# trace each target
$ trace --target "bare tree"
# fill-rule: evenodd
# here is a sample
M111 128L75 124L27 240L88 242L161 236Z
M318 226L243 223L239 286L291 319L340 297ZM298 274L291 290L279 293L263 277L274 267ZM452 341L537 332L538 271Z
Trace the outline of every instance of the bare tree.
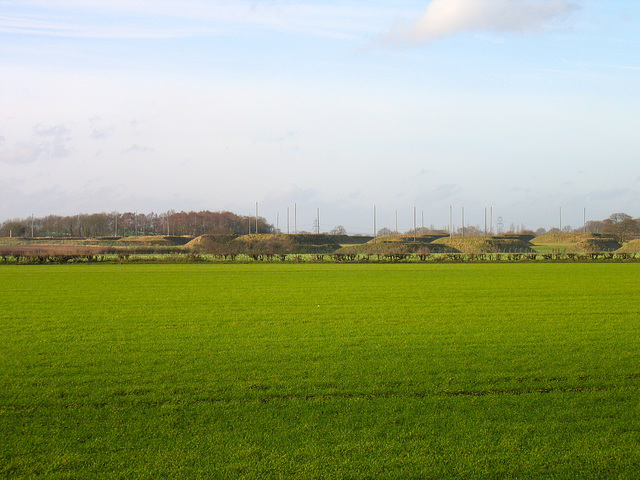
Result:
M339 225L331 229L329 233L332 235L346 235L347 233L345 226Z
M603 221L604 225L602 229L602 234L610 234L615 236L619 243L624 243L640 233L640 226L637 220L635 220L629 215L625 213L614 213L607 219Z

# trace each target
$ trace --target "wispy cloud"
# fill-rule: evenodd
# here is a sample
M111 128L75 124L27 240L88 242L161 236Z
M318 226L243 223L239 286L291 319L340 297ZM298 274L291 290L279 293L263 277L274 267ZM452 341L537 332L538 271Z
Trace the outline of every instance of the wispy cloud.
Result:
M52 138L63 140L68 138L70 131L66 126L61 124L50 127L46 127L39 124L34 127L33 129L36 134L41 137L54 137Z
M448 199L452 197L455 193L457 189L457 186L453 184L445 184L432 188L421 195L421 199L423 199L430 202L434 202Z
M423 15L411 26L400 22L385 36L385 41L392 43L418 43L432 41L451 35L463 32L476 31L507 32L538 32L578 8L576 4L567 0L432 0Z
M58 159L67 157L71 154L67 144L70 139L70 131L66 126L61 124L49 127L38 124L32 128L33 133L30 139L14 142L12 146L5 147L0 152L0 163L19 165L31 163L41 159Z
M400 9L370 5L338 4L323 2L306 3L272 2L261 3L245 0L214 2L199 0L142 0L134 2L121 0L93 0L89 3L85 0L22 0L0 16L0 32L17 34L81 38L112 39L167 38L210 36L253 28L346 39L356 39L376 34L388 24L390 15L395 17Z
M105 139L111 137L114 133L114 128L110 127L112 128L94 128L91 133L90 137L93 139Z
M0 150L0 163L3 163L13 165L21 165L35 162L40 156L42 152L42 148L38 143L30 142L16 142L12 147Z
M132 153L150 153L155 152L155 149L148 147L144 147L137 144L133 144L133 145L124 151L123 153L127 154Z

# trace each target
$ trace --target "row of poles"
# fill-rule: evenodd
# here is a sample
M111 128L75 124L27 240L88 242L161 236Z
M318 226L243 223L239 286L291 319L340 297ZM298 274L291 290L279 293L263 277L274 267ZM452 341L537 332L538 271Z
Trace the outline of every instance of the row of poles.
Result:
M291 234L291 222L290 207L287 205L286 214L286 233ZM314 221L314 233L320 233L320 210L318 207L316 213L316 218ZM258 233L259 229L259 205L257 201L255 204L255 233ZM297 233L297 204L294 202L293 211L293 233ZM276 230L280 231L279 225L280 219L280 213L276 213ZM249 226L248 233L251 234L252 230L251 219L249 219Z
M493 234L493 207L484 207L484 235ZM453 220L453 206L450 204L449 213L449 224L448 229L450 237L453 236L454 225ZM377 206L373 205L373 236L377 238ZM314 233L320 233L320 209L317 207L316 216L314 223ZM297 233L297 204L294 202L293 211L293 233ZM463 205L461 208L461 234L465 237L465 209ZM286 234L291 233L290 222L290 207L287 205L286 214ZM255 204L255 233L258 233L259 206L258 201ZM413 226L414 238L417 231L417 209L414 205L413 210ZM559 230L562 231L562 207L559 207ZM586 232L586 208L583 208L583 231ZM502 232L502 217L497 218L498 233ZM398 209L395 212L395 231L398 232ZM280 215L281 214L277 213L276 220L276 230L280 231L279 227ZM424 211L421 211L422 230L424 228ZM249 223L248 234L252 233L251 219L249 219Z
M484 209L484 235L493 234L493 207L489 207L489 231L487 228L487 206ZM374 204L373 209L373 236L377 238L377 208ZM317 207L316 218L314 221L314 232L320 234L320 209ZM257 201L255 204L255 233L258 233L259 225L259 205ZM450 205L449 214L449 232L450 238L453 234L453 206ZM294 233L297 233L297 204L294 202L293 213L293 226ZM462 236L465 236L465 212L464 207L461 207L461 214ZM415 236L417 229L417 210L415 206L413 208L413 231ZM287 234L291 233L290 230L290 207L287 205L286 216ZM559 207L559 230L562 231L562 207ZM586 206L583 210L583 231L586 232ZM31 236L34 237L34 216L32 213L31 218ZM398 212L396 209L395 214L395 231L398 232ZM169 235L168 215L165 213L165 227ZM248 233L252 234L252 221L249 217ZM279 231L279 213L277 213L276 226L276 230ZM115 218L115 230L114 235L117 235L117 215ZM498 216L498 226L500 231L502 219ZM424 211L422 211L422 227L424 230ZM136 230L137 235L137 211L135 215Z

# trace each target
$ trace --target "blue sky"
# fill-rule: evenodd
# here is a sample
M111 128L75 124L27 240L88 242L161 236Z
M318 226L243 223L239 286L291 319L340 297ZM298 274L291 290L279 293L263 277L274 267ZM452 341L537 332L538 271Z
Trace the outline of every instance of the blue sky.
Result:
M564 225L581 226L585 207L588 219L602 219L619 210L640 217L640 94L640 2L628 0L563 0L303 1L105 0L0 0L0 221L15 217L106 211L229 210L242 214L254 214L257 201L261 216L283 227L287 207L298 206L298 229L310 230L319 207L322 231L343 224L350 233L371 233L373 205L377 205L377 226L394 227L397 210L400 230L412 228L414 206L427 225L447 226L452 205L457 225L464 206L466 224L483 225L485 206L505 223L548 228L558 225L561 206Z

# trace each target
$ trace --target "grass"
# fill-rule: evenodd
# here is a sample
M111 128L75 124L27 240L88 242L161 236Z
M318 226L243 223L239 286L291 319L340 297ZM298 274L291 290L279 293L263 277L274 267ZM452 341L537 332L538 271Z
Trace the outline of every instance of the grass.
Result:
M635 478L640 464L639 347L637 264L550 264L380 265L238 264L234 265L114 265L2 266L0 297L0 432L0 476L7 478L549 478Z
M575 243L541 243L539 244L533 244L531 248L538 253L544 254L549 253L557 253L576 252Z

